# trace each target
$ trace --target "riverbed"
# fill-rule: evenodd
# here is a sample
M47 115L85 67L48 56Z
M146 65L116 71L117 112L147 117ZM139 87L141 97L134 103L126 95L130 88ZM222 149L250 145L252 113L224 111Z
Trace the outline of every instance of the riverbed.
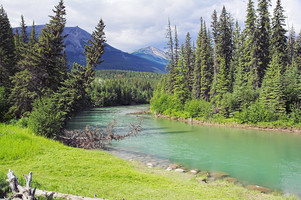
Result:
M250 185L259 185L283 192L286 194L294 194L301 197L301 136L272 131L273 132L234 128L192 125L182 122L175 121L167 119L159 119L147 114L129 114L138 112L148 109L147 105L141 106L125 106L119 107L97 108L91 110L83 111L69 121L67 125L68 129L84 129L87 124L94 127L104 128L115 119L117 120L116 132L123 134L128 131L130 123L138 123L141 118L143 119L142 127L143 131L136 137L132 137L118 142L114 142L110 148L114 154L128 160L137 160L143 162L152 162L164 168L170 163L178 163L189 169L196 169L211 171L223 171L240 180L243 184Z

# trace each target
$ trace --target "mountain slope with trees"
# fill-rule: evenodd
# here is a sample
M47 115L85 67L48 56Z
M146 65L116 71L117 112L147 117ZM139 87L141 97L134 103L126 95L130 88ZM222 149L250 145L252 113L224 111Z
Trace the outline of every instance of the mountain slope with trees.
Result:
M102 56L103 61L101 65L97 65L95 69L98 70L106 69L107 70L125 70L147 72L162 73L166 73L165 69L167 60L161 59L159 63L157 59L149 59L134 54L130 54L117 49L106 43L105 48L104 54ZM81 65L86 65L86 58L84 52L85 45L87 45L87 41L91 39L91 34L77 26L75 27L65 27L62 35L68 35L68 37L64 38L64 42L66 55L69 67L72 67L73 63L77 63ZM39 25L35 27L36 37L40 34L45 25ZM21 31L21 27L17 28L14 28L14 32L18 31L19 33ZM28 26L26 30L29 34L32 27Z

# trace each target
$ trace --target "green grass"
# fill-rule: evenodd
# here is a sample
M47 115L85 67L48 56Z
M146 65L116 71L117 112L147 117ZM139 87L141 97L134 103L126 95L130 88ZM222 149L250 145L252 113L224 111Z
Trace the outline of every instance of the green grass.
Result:
M46 190L92 197L95 192L100 198L113 199L167 199L211 199L215 198L220 199L285 199L285 197L274 194L266 195L254 191L250 191L240 186L222 181L208 184L200 184L195 176L173 172L168 172L162 169L149 169L142 165L136 162L127 162L103 151L91 151L67 147L55 141L36 136L34 136L30 130L10 125L0 124L0 179L4 180L4 176L11 168L20 179L20 182L24 183L24 178L21 178L23 174L28 174L31 170L33 173L33 187Z

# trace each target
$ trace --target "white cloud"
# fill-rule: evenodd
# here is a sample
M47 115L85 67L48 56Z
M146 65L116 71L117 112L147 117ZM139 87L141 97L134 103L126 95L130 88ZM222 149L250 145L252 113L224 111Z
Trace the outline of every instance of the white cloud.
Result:
M166 41L165 37L167 21L170 18L172 25L177 25L178 33L180 41L183 41L187 32L190 32L194 41L196 38L200 27L200 17L204 18L209 29L211 21L211 14L215 8L219 15L223 5L225 5L228 12L230 12L234 18L239 20L240 24L244 23L247 4L247 0L151 0L84 0L65 0L67 12L67 26L75 26L77 25L91 33L101 17L106 25L106 35L108 43L118 48L126 51L130 51L150 45L154 45L161 48L165 46ZM23 14L28 25L34 20L36 24L46 24L49 20L48 15L52 15L52 10L59 0L0 0L8 14L12 26L19 26L20 22L20 15ZM283 6L286 12L289 24L293 24L298 34L301 27L301 19L298 15L301 9L301 4L300 0L282 0ZM274 6L276 0L272 0Z

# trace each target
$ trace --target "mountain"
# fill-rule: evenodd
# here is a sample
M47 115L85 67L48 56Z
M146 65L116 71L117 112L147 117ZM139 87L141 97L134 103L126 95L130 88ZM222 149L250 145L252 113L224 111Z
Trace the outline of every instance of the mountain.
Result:
M140 71L144 72L165 73L166 64L127 53L115 48L108 44L106 44L104 53L101 58L105 61L97 66L95 70L108 69L123 70ZM75 27L65 27L63 35L69 35L66 37L64 42L66 46L65 50L69 65L72 66L74 62L76 62L84 66L86 62L84 53L84 47L89 39L91 39L91 34L77 26ZM41 29L46 25L37 25L36 28L36 32L37 34L41 33ZM29 25L27 29L28 34L30 34L31 28ZM13 30L18 29L20 34L20 28L16 28Z
M165 65L168 64L168 58L167 54L163 51L154 47L150 46L149 47L143 48L135 51L130 54L141 57L146 59L152 61Z

